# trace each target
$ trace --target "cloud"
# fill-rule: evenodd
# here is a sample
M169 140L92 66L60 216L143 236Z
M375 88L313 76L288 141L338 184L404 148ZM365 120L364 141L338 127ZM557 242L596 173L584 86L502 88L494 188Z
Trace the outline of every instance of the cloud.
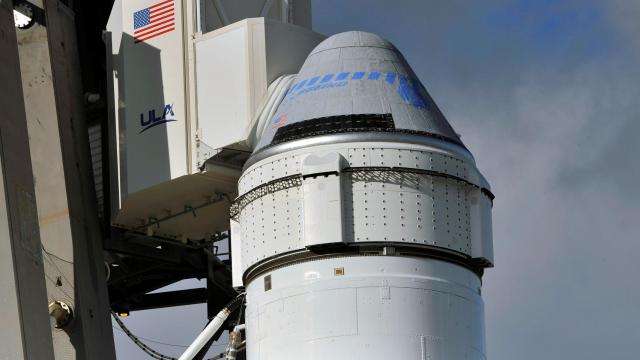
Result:
M625 359L633 356L640 333L635 324L640 320L640 288L630 285L640 270L636 255L640 249L638 238L640 211L637 181L640 169L640 143L635 139L640 131L637 106L640 93L638 72L633 70L635 59L615 54L596 56L577 63L567 70L560 64L552 69L534 64L523 67L519 73L509 73L511 81L498 86L485 82L451 85L436 96L447 100L443 109L476 157L480 167L491 183L496 197L494 211L494 240L496 268L488 271L484 278L489 358L494 359L536 359L540 358Z
M607 4L606 9L609 16L609 21L616 27L619 32L621 37L620 42L620 46L631 49L636 52L640 52L640 23L638 20L640 17L640 2L631 0L610 0L605 3Z

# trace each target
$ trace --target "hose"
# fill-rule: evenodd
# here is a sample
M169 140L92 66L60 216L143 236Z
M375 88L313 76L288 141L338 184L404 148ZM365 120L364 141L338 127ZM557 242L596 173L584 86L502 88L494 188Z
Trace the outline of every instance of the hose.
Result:
M233 300L214 317L200 334L196 338L180 357L179 360L192 360L196 355L215 334L225 322L229 315L236 309L243 304L245 293L239 295Z

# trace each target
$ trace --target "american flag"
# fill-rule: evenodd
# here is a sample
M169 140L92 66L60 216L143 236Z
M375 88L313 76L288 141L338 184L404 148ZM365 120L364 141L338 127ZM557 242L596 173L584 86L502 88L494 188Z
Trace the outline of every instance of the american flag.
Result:
M273 128L278 128L286 123L288 115L289 114L285 114L279 116L274 119L272 124Z
M175 21L174 0L163 0L144 9L134 12L133 16L134 24L134 35L136 43L145 41L169 32L175 30Z

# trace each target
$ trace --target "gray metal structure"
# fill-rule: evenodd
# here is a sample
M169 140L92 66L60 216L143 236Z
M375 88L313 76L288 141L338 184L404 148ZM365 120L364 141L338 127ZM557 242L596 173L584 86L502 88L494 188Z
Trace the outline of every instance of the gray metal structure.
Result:
M4 359L53 359L53 349L50 329L46 326L49 322L47 311L45 280L40 242L29 146L24 104L22 100L22 89L17 45L15 36L12 1L2 0L0 4L0 62L0 106L3 110L3 115L0 119L0 289L0 317L3 323L0 329L0 357Z
M2 120L3 196L7 206L1 206L11 234L3 238L12 240L2 243L11 247L2 251L2 265L14 268L2 272L2 282L12 283L16 291L7 284L3 293L9 323L4 326L11 333L1 337L0 357L8 359L51 359L56 358L115 359L102 246L102 234L96 205L85 114L81 69L73 10L57 0L12 3L6 0L2 4L2 90L3 108L9 110ZM29 16L29 25L19 28L13 17L15 6ZM8 305L14 295L17 301L17 308ZM17 325L11 321L17 313L20 321ZM53 315L55 324L48 318Z
M247 293L246 327L248 359L319 359L360 357L370 359L485 359L483 307L480 292L482 270L493 265L491 222L492 195L473 158L395 47L372 33L350 32L329 37L310 54L297 78L263 134L255 152L248 161L239 182L239 195L232 210L232 251L241 261L234 263L234 272L241 272Z
M34 11L42 12L45 21L18 31L17 38L20 55L27 123L29 132L33 174L45 270L47 279L47 302L63 301L73 310L73 319L68 325L58 329L51 327L55 358L110 359L115 358L102 247L102 236L96 204L86 122L84 110L83 92L74 13L67 5L56 0L47 0L39 6L32 4Z

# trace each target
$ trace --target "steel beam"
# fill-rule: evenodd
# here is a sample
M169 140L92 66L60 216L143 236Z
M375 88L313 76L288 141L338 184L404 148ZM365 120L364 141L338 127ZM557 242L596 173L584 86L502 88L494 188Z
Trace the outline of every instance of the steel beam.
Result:
M40 242L28 137L23 99L18 52L14 25L12 1L2 0L0 4L0 92L0 108L3 112L0 122L0 315L2 322L0 329L0 357L4 359L53 359L53 349L47 310L47 297Z
M37 204L46 276L55 280L47 284L47 296L50 301L64 301L73 308L74 321L60 330L48 326L48 322L39 325L52 332L55 358L74 359L114 359L115 355L103 257L101 232L95 198L87 129L84 113L84 100L73 12L59 0L46 0L44 4L44 24L37 24L28 29L17 31L22 79L28 126Z

